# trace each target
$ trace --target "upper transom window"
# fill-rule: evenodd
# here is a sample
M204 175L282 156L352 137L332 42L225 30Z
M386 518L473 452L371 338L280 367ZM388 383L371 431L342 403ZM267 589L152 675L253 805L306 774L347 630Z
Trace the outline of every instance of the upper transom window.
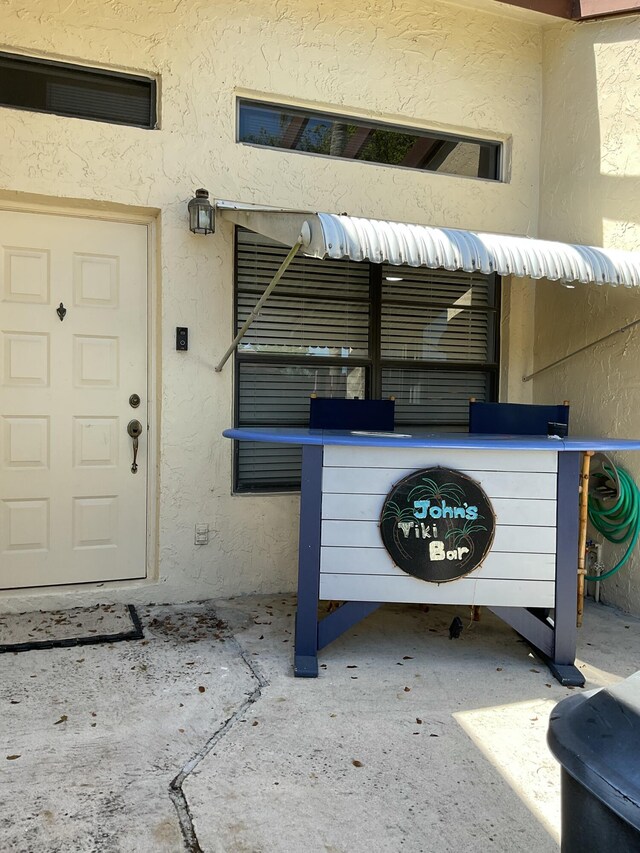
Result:
M366 121L360 119L252 101L239 100L238 141L255 145L429 171L461 176L500 180L500 164L501 144L497 142Z
M151 78L4 53L0 53L0 106L152 129L156 126L156 82Z

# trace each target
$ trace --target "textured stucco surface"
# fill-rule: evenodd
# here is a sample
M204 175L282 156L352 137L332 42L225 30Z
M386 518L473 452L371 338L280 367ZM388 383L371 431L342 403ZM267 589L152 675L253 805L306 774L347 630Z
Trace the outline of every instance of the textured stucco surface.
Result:
M595 23L563 26L544 31L542 170L540 209L540 237L640 251L640 138L636 127L640 106L640 16L632 16ZM571 399L573 430L582 433L598 433L621 437L640 436L640 381L637 374L640 361L640 332L638 328L611 338L534 380L536 401ZM539 368L640 317L640 291L580 284L573 291L548 283L538 283L536 296L535 361ZM631 565L605 584L603 597L629 611L640 612L640 561L636 555ZM635 453L618 459L640 481L640 460ZM608 568L613 566L619 551L607 544L603 555Z
M37 4L0 4L0 29L3 49L159 75L161 94L161 129L150 131L4 109L0 121L0 196L113 206L153 211L158 217L160 336L157 355L162 411L159 463L159 557L153 584L70 591L65 604L112 598L167 601L293 588L298 517L296 496L231 497L231 445L219 435L232 421L232 367L217 375L212 369L232 336L232 229L224 224L212 238L192 237L185 226L185 204L196 186L205 186L217 197L491 231L535 234L538 221L542 33L538 25L504 13L497 3L495 15L459 5L413 0L359 4L352 0L321 5L309 2L158 1L150 8L132 0L75 4L44 0ZM510 162L508 183L495 183L256 149L234 143L235 97L240 92L396 121L488 135L507 141ZM43 598L36 594L3 596L0 607L14 609L56 605L63 592ZM174 326L190 326L190 352L174 352ZM199 521L212 525L209 546L193 546L193 525Z

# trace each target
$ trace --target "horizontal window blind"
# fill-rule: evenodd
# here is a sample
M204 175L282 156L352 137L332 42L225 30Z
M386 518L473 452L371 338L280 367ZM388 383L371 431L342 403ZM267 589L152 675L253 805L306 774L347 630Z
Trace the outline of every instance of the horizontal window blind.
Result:
M270 297L241 344L242 350L260 352L276 352L306 355L347 357L351 355L368 357L368 306L344 302L337 304L323 303L302 298L289 299L274 295ZM238 328L245 322L257 300L240 293L238 300Z
M367 267L359 264L295 258L241 343L241 351L339 357L359 356L367 358L369 349L369 277ZM238 232L237 329L242 326L287 254L287 249L262 238L260 243L251 232Z
M458 361L485 363L492 360L493 318L484 313L460 309L434 308L423 305L409 307L395 306L383 306L382 319L381 350L383 359L416 359L426 361Z
M47 103L51 112L64 115L79 116L109 122L116 118L118 123L147 126L149 122L149 94L147 90L114 91L78 85L66 81L62 83L47 83Z
M313 392L322 397L338 397L343 398L364 397L364 367L316 365L302 366L296 365L282 366L247 362L239 364L239 426L265 425L288 426L305 425L308 421L309 398Z
M384 264L383 271L381 322L381 358L391 360L449 361L485 364L494 360L495 314L493 310L496 290L493 276L473 275L436 270L400 268Z
M396 421L399 426L424 426L438 430L465 430L468 424L468 399L495 400L499 285L495 276L341 261L323 261L297 256L243 339L236 353L236 424L241 427L262 426L291 427L308 425L309 396L365 399L368 394L396 398ZM239 492L299 488L301 451L297 446L236 442L235 487ZM236 329L241 327L287 254L286 248L264 237L239 229L236 244Z
M472 274L441 269L434 270L384 264L382 268L382 303L402 304L427 303L448 307L487 308L496 308L496 285L495 276L476 273Z
M312 392L320 397L365 398L365 367L360 367L316 364L304 365L279 365L248 362L238 362L238 383L237 420L239 426L304 426L308 424L309 402ZM237 447L237 489L242 490L278 487L299 487L301 456L301 447L247 442L238 442Z
M389 369L382 368L382 397L396 397L395 413L397 424L425 426L437 425L442 426L456 425L463 426L468 424L468 409L469 399L472 395L479 401L488 400L490 385L489 374L485 372Z
M304 294L319 299L339 299L369 301L369 265L350 261L321 260L297 254L276 287L280 295L296 298ZM288 248L260 235L239 228L237 232L237 281L238 291L260 296L287 255Z
M156 82L151 78L0 52L0 106L50 113L64 116L102 121L151 129L156 126Z
M237 443L237 490L246 491L298 489L300 485L302 455L300 446L243 441Z

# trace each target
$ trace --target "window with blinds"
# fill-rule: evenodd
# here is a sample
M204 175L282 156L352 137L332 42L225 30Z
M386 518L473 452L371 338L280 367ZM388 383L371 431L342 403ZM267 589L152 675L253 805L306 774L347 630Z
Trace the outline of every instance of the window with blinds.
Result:
M156 82L151 78L71 64L0 52L0 106L151 129L156 126Z
M235 421L238 426L307 426L310 395L347 398L395 397L397 424L447 430L467 429L469 396L483 401L497 399L499 280L494 276L361 263L311 259L297 255L240 344L236 356ZM235 489L242 492L299 489L301 457L300 447L246 442L235 442ZM236 329L240 328L287 254L287 248L250 231L236 230Z

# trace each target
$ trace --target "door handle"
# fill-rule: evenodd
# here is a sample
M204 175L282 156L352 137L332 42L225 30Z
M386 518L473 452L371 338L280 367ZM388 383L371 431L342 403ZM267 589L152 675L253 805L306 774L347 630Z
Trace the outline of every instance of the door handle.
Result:
M138 469L137 459L138 447L138 441L143 429L140 421L134 419L129 422L126 430L133 440L133 462L131 466L131 472L135 474Z

